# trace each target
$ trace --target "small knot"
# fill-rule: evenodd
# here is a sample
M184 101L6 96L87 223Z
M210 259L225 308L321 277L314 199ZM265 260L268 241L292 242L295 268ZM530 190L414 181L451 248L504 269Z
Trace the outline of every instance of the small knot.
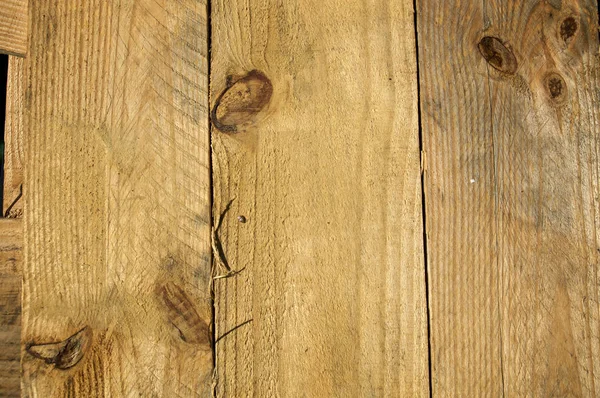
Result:
M211 113L211 119L214 126L222 132L233 133L239 132L242 128L255 122L258 114L263 110L270 101L273 91L273 87L270 81L265 74L257 70L252 70L245 76L234 82L229 77L227 87L218 98Z
M549 96L553 101L560 102L566 97L567 86L563 78L557 73L553 72L546 76L544 80L544 84L546 88L547 92Z
M73 367L80 361L91 343L92 332L89 327L85 327L63 341L55 343L37 344L30 343L26 349L32 356L43 360L49 364L54 364L56 368L63 370Z
M482 38L478 45L479 50L484 59L494 68L501 72L509 74L515 74L517 69L517 62L515 57L511 50L506 47L497 37L487 36Z
M568 43L573 37L576 33L578 29L578 24L575 18L570 16L563 20L560 26L560 31L559 29L560 36L565 43Z

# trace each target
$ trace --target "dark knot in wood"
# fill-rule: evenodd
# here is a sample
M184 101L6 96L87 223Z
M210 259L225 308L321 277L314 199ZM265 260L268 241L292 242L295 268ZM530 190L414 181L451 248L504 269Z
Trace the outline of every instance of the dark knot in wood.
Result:
M568 43L575 35L578 29L578 23L574 17L571 16L564 19L560 26L560 31L559 29L560 36L565 43Z
M41 344L32 343L27 345L26 349L28 353L35 357L43 360L49 364L54 364L56 368L64 370L75 366L82 358L89 347L91 342L92 334L91 328L85 327L61 342Z
M547 91L547 93L550 99L556 102L562 102L566 98L567 92L567 88L566 83L562 76L557 73L553 72L545 77L544 81L544 85Z
M500 39L491 36L487 36L482 38L478 45L479 50L484 59L495 69L501 72L509 74L515 74L517 70L517 62L515 57L511 50L504 45Z
M238 80L232 82L233 78L228 78L228 87L219 95L211 112L211 120L214 126L222 132L229 133L236 133L257 121L257 115L269 104L273 91L273 87L271 82L266 75L257 70L252 70Z

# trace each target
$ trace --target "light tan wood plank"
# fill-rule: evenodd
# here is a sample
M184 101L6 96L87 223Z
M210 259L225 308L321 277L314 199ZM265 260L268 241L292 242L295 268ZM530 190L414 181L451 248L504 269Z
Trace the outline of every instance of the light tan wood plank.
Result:
M0 397L20 397L20 342L21 320L21 300L22 244L22 220L0 219Z
M212 139L213 150L214 216L217 220L230 200L235 198L216 237L231 270L245 269L237 275L216 280L216 335L225 336L217 342L218 397L258 396L319 397L338 396L428 396L427 332L423 257L418 132L416 64L412 1L343 1L217 0L212 3L212 50L211 103L214 107ZM226 273L225 265L217 273Z
M596 1L514 1L486 0L482 2L458 1L440 2L418 1L418 23L424 147L426 151L426 203L431 315L432 384L434 396L600 396L599 238L598 129L599 71Z
M26 58L25 143L25 254L23 308L23 393L25 397L104 396L207 396L211 395L212 357L209 324L211 319L210 280L210 224L206 4L199 0L168 1L164 0L68 1L37 0L32 5L31 55Z
M25 89L24 84L24 58L9 57L9 64L7 82L6 105L6 115L4 135L5 146L4 159L4 185L3 206L2 215L11 218L21 218L23 214L22 186L23 182L23 159L24 155L23 138L23 113Z
M27 52L28 14L28 0L3 0L0 4L0 53L4 53L14 55L25 56Z

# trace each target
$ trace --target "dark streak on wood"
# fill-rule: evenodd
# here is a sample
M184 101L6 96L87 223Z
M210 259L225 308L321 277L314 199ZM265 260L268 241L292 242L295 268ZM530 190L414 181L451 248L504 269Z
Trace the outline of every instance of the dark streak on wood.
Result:
M156 294L166 314L169 321L177 330L182 341L192 344L198 344L210 348L211 344L211 339L210 328L207 322L201 318L187 294L177 285L171 282L156 286Z

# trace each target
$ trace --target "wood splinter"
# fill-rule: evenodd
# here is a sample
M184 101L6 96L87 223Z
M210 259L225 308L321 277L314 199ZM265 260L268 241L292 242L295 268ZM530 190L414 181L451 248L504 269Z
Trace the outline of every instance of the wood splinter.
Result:
M228 278L236 275L243 271L247 267L244 267L238 270L233 270L228 263L219 237L219 231L225 217L227 213L230 209L233 202L236 199L234 198L229 201L219 218L216 225L212 230L212 237L211 242L215 261L220 267L225 269L226 272L223 274L213 276L213 280Z

